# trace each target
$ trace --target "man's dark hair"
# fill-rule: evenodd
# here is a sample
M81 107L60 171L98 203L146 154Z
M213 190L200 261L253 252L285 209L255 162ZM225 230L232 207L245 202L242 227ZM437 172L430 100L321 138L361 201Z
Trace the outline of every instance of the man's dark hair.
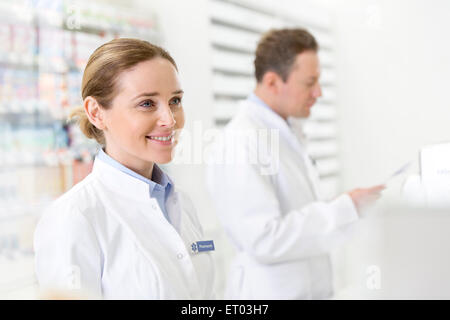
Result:
M258 83L262 81L264 74L269 71L275 72L286 82L292 67L298 54L311 50L317 52L319 47L315 38L306 29L296 28L293 29L285 29L271 30L264 35L259 42L256 51L254 63L255 69L255 76Z

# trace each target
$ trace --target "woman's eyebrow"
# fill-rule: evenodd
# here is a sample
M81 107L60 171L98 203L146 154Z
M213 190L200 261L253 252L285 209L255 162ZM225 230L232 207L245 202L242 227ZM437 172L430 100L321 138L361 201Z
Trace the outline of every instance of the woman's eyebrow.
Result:
M157 92L146 92L142 93L135 97L134 100L144 96L157 96L160 94ZM171 93L174 94L181 94L185 92L182 90L178 90Z

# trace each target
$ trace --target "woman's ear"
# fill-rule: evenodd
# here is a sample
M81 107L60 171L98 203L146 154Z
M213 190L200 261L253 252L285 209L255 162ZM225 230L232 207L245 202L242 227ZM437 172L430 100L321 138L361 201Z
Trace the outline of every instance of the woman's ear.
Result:
M106 126L104 122L104 110L98 103L96 99L90 96L89 96L84 99L83 104L85 110L88 118L91 123L97 128L101 130L104 130Z

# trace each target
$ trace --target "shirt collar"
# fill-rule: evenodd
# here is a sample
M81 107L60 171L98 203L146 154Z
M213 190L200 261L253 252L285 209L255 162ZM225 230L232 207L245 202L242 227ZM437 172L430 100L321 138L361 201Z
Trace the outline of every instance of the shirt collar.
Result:
M165 187L169 185L170 183L168 176L155 164L154 163L152 174L152 178L151 182L157 183L158 184L165 188Z
M289 119L287 121L284 119L277 113L266 103L259 97L254 93L251 93L248 97L247 99L255 104L263 107L269 111L274 116L280 119L289 127L291 126Z
M128 168L104 152L104 151L101 147L97 155L98 159L123 172L139 180L144 182L149 185L150 189L150 196L155 189L155 188L165 190L167 193L170 192L172 183L169 177L155 164L154 164L152 172L152 178L151 180L143 176Z
M248 100L249 100L272 111L273 112L274 112L269 105L268 105L259 97L254 93L252 93L248 96Z
M266 126L273 129L278 129L281 135L285 137L289 143L290 143L297 149L304 149L306 144L303 138L304 137L302 129L300 124L292 125L294 124L289 117L287 121L284 119L274 111L256 95L253 92L245 101L246 103L244 104L246 107L244 112L248 113L250 117L259 119Z

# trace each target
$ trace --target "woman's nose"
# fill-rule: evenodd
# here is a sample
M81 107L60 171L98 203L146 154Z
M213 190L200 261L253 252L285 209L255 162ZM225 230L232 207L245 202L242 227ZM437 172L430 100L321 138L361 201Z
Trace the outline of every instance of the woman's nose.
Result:
M169 106L165 106L160 109L158 123L161 126L165 127L169 127L169 128L174 126L176 122L174 116L174 115L170 107Z

